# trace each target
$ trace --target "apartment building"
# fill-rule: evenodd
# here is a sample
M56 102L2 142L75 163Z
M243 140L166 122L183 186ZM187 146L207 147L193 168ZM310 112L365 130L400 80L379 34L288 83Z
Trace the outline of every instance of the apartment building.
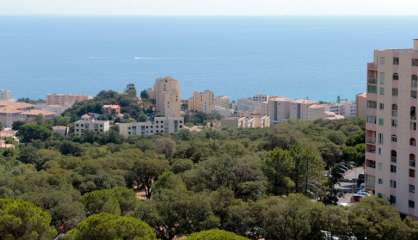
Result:
M11 128L13 123L17 121L31 121L35 120L39 115L49 120L53 119L56 115L55 113L44 110L35 109L34 105L22 102L6 101L0 101L0 122L3 126L7 128Z
M236 107L236 110L241 113L249 114L266 115L267 113L267 102L255 101L251 98L245 98L243 99L238 99Z
M418 200L416 169L417 140L417 109L418 65L418 40L415 40L413 49L398 49L374 50L374 62L367 64L367 100L366 123L366 162L365 166L366 182L366 188L374 193L387 199L403 214L418 217L418 212L416 204Z
M266 115L251 115L253 116L248 116L239 118L238 121L238 127L241 128L269 128L270 126L270 117Z
M167 117L180 117L180 113L181 105L180 95L179 82L173 78L169 77L157 79L154 85L153 94L155 95L156 105L156 110L158 114Z
M198 92L194 91L192 96L188 101L188 110L190 111L194 111L206 113L208 114L213 112L215 107L215 98L213 92L209 90L206 90L202 92Z
M230 108L230 100L228 96L216 96L215 99L215 106L217 106L222 107L226 109Z
M89 97L87 96L79 95L59 94L49 94L47 97L47 105L56 105L65 106L69 107L78 102L84 101L89 99Z
M82 136L85 132L104 133L109 131L110 129L110 121L104 121L95 119L94 117L87 114L86 114L82 116L80 120L73 123L74 131L74 135L77 136Z
M121 114L121 107L118 105L112 104L114 105L103 105L102 108L103 113L110 115L117 115Z
M11 98L13 98L10 90L0 89L0 101L8 101L13 99Z
M356 102L348 101L349 100L345 100L336 103L330 104L328 106L328 111L332 112L336 114L341 115L347 118L349 118L356 117L357 113L357 107Z
M356 117L364 120L366 119L367 103L367 92L363 92L356 95Z
M175 118L171 117L156 117L151 121L142 122L120 123L118 124L119 130L120 135L126 138L130 136L149 136L157 134L170 134L175 133L184 128L184 118L182 117Z

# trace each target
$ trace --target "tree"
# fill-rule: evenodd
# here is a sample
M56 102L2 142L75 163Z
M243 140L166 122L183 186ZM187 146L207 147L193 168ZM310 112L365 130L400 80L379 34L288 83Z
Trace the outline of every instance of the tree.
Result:
M376 197L368 197L351 207L349 212L349 225L351 228L353 233L359 240L368 239L374 240L393 239L401 240L408 239L409 233L409 228L401 219L399 213L384 199Z
M135 84L131 83L127 85L125 90L125 94L126 94L130 97L136 98L137 97L137 93L136 89Z
M212 229L213 230L200 231L202 232L195 233L186 238L186 240L248 240L248 238L243 237L231 232L225 231L224 230Z
M137 200L133 191L129 189L121 187L118 188L99 190L87 193L82 197L82 201L86 209L88 215L98 214L103 212L110 213L116 215L124 214L124 215L133 213L135 209L135 205Z
M140 96L142 100L148 100L150 97L147 90L144 90L140 92Z
M93 215L84 220L74 229L69 232L65 239L72 240L94 240L92 239L103 240L127 239L134 240L155 240L156 238L153 229L146 223L135 218L126 216L119 216L106 213L100 213L102 214Z
M158 138L155 143L156 145L156 149L157 149L159 153L164 154L164 155L167 159L171 159L175 153L176 147L176 142L169 138Z
M37 207L32 203L20 200L4 199L0 199L0 233L1 239L14 240L50 240L57 234L54 228L50 226L51 217L48 213Z
M19 128L17 135L20 138L21 142L27 143L36 140L44 141L46 140L52 135L52 131L47 127L43 125L35 124L26 124Z
M167 160L156 158L152 158L147 157L141 158L135 160L133 168L131 171L131 177L133 181L135 189L142 189L145 191L147 198L151 198L151 188L153 183L158 177L160 175L170 166Z
M269 181L270 185L270 192L277 195L287 193L296 186L291 177L290 177L295 168L295 162L291 157L289 151L280 149L281 148L276 148L267 154L264 160L264 165L263 170Z
M60 144L59 148L60 152L65 155L68 155L81 156L83 151L82 147L78 144L71 141L64 141Z

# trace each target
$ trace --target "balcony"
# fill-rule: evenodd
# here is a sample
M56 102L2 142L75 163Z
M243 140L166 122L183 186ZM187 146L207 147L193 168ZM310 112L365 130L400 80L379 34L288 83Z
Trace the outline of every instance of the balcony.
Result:
M371 144L367 144L366 147L366 152L369 153L376 153L376 146Z

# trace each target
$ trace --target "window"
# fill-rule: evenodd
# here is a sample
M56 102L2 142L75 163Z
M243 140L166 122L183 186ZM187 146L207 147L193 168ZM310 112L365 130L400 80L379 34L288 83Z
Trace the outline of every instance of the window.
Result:
M410 144L410 146L416 146L416 142L415 138L410 138L410 142L409 140Z
M391 119L391 126L395 128L397 127L398 123L397 119Z
M399 65L399 57L393 57L393 65Z
M376 162L373 160L366 160L366 166L370 168L376 168Z
M368 93L372 93L376 94L377 92L377 87L376 86L368 85L367 87L367 91Z
M390 168L390 172L392 173L396 173L397 170L395 165L391 165Z
M414 75L411 76L411 88L417 88L418 84L418 76L414 74Z
M379 88L379 93L380 95L384 95L384 88L382 87Z
M367 116L367 123L377 124L376 123L376 116Z
M379 125L382 126L384 125L384 119L383 118L379 118Z
M416 122L414 121L412 122L410 122L410 130L416 131Z
M409 200L408 203L409 208L415 208L415 202L413 200Z
M411 90L410 94L411 92L411 98L416 99L417 99L417 91L415 90Z
M415 106L411 106L410 109L410 119L412 120L416 120L416 107Z
M379 103L379 109L382 110L384 109L384 103Z
M380 133L378 135L378 144L382 145L384 141L383 139L384 139L383 135L384 134Z
M396 204L396 197L392 195L390 195L389 202L392 204Z
M415 193L415 185L411 185L410 183L409 188L409 193Z
M415 178L415 170L413 169L409 169L409 177L411 178Z
M411 60L413 61L411 62L412 66L418 66L418 59L415 58Z
M385 57L379 57L379 64L381 65L385 64Z
M397 154L396 150L391 150L391 162L396 163L397 161Z
M416 165L416 159L415 154L410 154L409 157L409 166L411 167L415 167Z
M392 104L392 117L397 117L398 115L398 105L396 104Z
M393 142L397 142L397 135L391 135L391 141Z
M378 180L378 184L383 184L383 179L379 178Z
M379 83L383 85L385 80L385 73L383 72L379 72L378 77L379 75Z
M390 180L390 187L392 188L396 188L396 181L394 180Z
M393 76L393 80L399 80L399 74L398 73L394 73Z
M398 96L398 88L392 88L392 96Z
M377 107L377 102L375 101L367 101L367 107L372 109L376 109Z

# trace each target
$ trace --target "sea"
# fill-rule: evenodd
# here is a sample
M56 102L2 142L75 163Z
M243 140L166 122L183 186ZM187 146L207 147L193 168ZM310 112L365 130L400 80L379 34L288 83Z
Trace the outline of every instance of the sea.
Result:
M203 17L107 16L94 17L88 16L1 16L0 21L0 89L10 89L15 97L43 98L49 93L61 93L95 95L101 90L108 89L122 91L127 83L135 83L138 90L150 88L157 77L171 76L179 80L182 98L187 98L195 91L210 89L217 95L226 95L234 99L260 94L329 101L334 101L337 97L354 99L355 94L365 90L366 66L373 58L373 49L392 48L411 48L413 39L418 37L418 17Z

